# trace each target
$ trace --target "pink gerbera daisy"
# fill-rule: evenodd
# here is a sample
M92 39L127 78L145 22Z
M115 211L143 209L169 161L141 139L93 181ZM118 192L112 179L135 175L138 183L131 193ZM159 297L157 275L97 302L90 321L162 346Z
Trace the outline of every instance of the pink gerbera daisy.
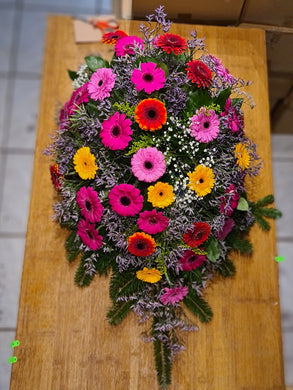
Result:
M96 191L95 191L90 187L83 187L77 192L76 196L76 200L80 208L81 213L85 218L85 219L90 221L91 222L98 222L101 220L103 211L103 207L98 197L98 195Z
M207 259L205 255L202 255L196 254L191 250L187 249L189 250L186 250L183 256L179 259L179 263L183 271L190 271L202 265Z
M77 232L84 244L88 246L91 250L96 250L101 248L103 244L103 238L95 228L95 225L90 223L89 221L84 220L80 220L77 226L78 228L78 232Z
M138 222L137 222L140 229L149 234L155 234L159 233L163 231L167 228L169 220L169 218L165 217L162 212L158 212L154 209L151 211L145 211L139 214L139 218Z
M191 134L197 141L206 143L211 141L217 137L219 133L220 129L219 127L220 123L219 119L216 113L212 110L206 110L206 109L197 110L195 115L191 118L192 123L190 129Z
M108 68L99 68L92 76L88 84L88 91L90 95L91 98L96 101L97 100L101 101L110 96L110 92L111 92L114 86L115 82L116 74L113 73L112 69Z
M120 184L111 189L108 196L109 198L109 202L113 210L118 214L122 216L133 216L141 211L143 204L143 198L141 194L140 195L140 190L129 184Z
M142 48L144 47L143 40L140 38L136 36L127 36L118 40L115 46L114 50L116 55L124 57L128 54L132 55L135 54L134 49L136 45Z
M131 160L132 172L140 181L151 182L158 180L161 176L165 173L166 167L164 156L157 148L153 147L143 148L138 150L133 156Z
M164 86L165 80L165 73L161 67L156 68L156 64L152 62L148 62L146 63L141 63L140 69L134 69L132 73L131 81L135 84L136 89L139 91L144 90L148 94L152 93L153 91L158 90Z
M132 123L130 119L125 119L125 114L120 114L117 112L112 116L106 120L102 123L102 130L100 134L102 139L102 143L107 147L108 147L112 150L121 150L127 147L129 142L131 139L132 131L130 127Z
M170 303L173 305L178 302L184 299L184 298L188 293L188 286L184 286L180 285L179 286L172 289L166 288L165 289L165 293L161 296L160 301L165 305L169 303Z

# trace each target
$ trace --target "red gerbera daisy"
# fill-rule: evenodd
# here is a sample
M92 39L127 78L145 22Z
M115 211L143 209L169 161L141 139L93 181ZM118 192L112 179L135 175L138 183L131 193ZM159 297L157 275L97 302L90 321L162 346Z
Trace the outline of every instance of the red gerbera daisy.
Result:
M211 231L211 229L208 223L204 222L199 222L197 223L193 223L193 228L188 230L187 231L183 236L183 239L185 243L191 247L197 247L207 240Z
M59 173L58 163L54 165L50 166L51 180L56 190L59 191L61 190L61 183L60 178L63 178L63 175Z
M167 52L168 54L172 52L176 55L181 54L186 50L188 46L186 40L179 35L169 33L165 33L167 34L161 35L157 38L155 42L155 46L163 48L162 49L162 50Z
M148 98L150 99L145 99L140 102L135 109L135 114L134 119L139 125L140 129L154 131L162 128L162 125L166 124L167 116L167 111L164 104L160 101L156 99Z
M211 85L212 81L212 71L202 62L198 60L193 60L187 63L188 67L186 68L187 72L187 77L192 80L192 83L196 83L198 87L207 88Z
M154 239L149 235L145 233L141 232L137 232L128 238L128 248L129 252L136 256L146 257L146 256L150 255L154 252L156 245L156 243Z
M124 31L120 30L117 30L114 32L105 33L102 37L102 41L107 44L116 44L117 41L121 38L128 36Z

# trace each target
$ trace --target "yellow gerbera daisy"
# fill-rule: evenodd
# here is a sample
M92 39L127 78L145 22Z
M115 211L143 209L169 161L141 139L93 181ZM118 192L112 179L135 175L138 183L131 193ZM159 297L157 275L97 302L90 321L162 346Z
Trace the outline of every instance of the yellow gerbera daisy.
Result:
M150 283L155 283L157 282L162 278L161 273L160 271L154 268L150 269L144 267L143 270L137 271L136 274L137 278L143 281Z
M75 170L79 175L82 179L94 179L96 172L98 168L95 163L95 157L94 155L90 153L90 148L88 147L83 147L79 149L78 149L73 158L74 166Z
M148 189L148 201L152 203L153 207L165 208L166 207L173 203L175 199L175 195L173 192L173 187L167 183L158 182L153 186L149 186Z
M199 197L202 197L210 193L215 183L215 177L213 171L210 167L207 167L202 165L198 165L195 170L194 172L186 174L189 176L189 180L188 187L192 190L194 190Z
M242 170L244 170L248 168L250 164L250 156L244 144L240 143L238 143L235 147L235 156L237 160L237 164L241 167Z

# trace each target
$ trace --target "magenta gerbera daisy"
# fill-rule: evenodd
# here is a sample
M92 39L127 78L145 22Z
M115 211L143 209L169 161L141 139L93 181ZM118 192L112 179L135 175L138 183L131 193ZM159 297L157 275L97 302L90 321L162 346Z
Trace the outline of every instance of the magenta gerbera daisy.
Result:
M161 67L156 68L157 64L150 62L140 64L140 69L134 69L132 73L131 81L133 82L135 86L138 91L144 90L148 94L152 93L153 91L161 89L165 83L165 73Z
M140 190L129 184L121 184L117 185L111 189L108 196L109 198L109 202L112 208L112 210L116 211L118 215L125 216L133 216L141 211L143 204L143 198L141 194L140 195Z
M169 303L170 303L173 305L178 302L184 299L184 298L188 293L188 286L184 286L180 285L180 286L173 288L174 289L165 288L165 293L161 296L160 301L165 305Z
M110 92L111 92L114 86L115 82L116 74L113 73L112 69L108 68L99 68L92 76L88 84L88 91L91 98L96 101L97 100L101 101L110 96Z
M139 214L138 225L140 229L149 234L155 234L159 233L163 231L168 227L169 219L170 218L165 217L162 212L158 212L154 209L151 211L145 211Z
M144 47L143 40L140 38L136 36L125 36L127 37L120 38L117 42L114 49L116 56L120 56L124 57L128 54L132 55L135 54L134 50L135 46L139 46L142 49Z
M218 137L220 129L220 122L218 117L216 113L212 110L207 110L204 108L196 111L196 115L194 115L191 119L192 122L190 126L190 133L197 141L205 143L209 142Z
M98 195L96 191L95 191L90 187L83 187L77 192L76 196L76 200L80 208L81 213L85 218L85 219L90 221L91 222L98 222L101 220L103 212L103 207L98 197Z
M165 173L166 167L164 156L157 148L153 147L143 148L138 150L133 156L131 160L132 172L140 181L151 182L158 180L161 176Z
M202 255L196 254L191 250L187 249L189 250L186 250L183 256L179 259L179 263L183 271L190 271L195 269L203 264L207 259L205 255Z
M108 147L112 150L121 150L127 147L129 142L131 139L132 131L130 127L132 123L130 119L126 119L124 114L120 114L117 112L112 116L106 120L102 123L102 130L100 134L103 144Z
M101 248L103 244L103 239L101 235L100 236L98 230L95 229L95 225L85 220L80 220L77 226L78 230L77 232L84 244L88 246L91 250L96 250Z

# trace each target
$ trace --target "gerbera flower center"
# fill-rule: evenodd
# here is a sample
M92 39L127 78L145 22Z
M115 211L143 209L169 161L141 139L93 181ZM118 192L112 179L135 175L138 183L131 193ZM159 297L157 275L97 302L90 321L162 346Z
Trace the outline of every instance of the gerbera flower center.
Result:
M137 249L140 250L144 250L145 248L145 243L141 242L138 242L137 245Z
M206 121L205 123L204 121L203 127L207 129L208 127L209 129L210 123Z
M165 194L162 192L163 191L159 192L159 196L163 196Z
M157 116L157 112L155 110L151 109L147 112L147 116L151 119L153 119Z
M152 169L153 167L153 163L150 161L145 161L144 166L146 169Z
M117 137L120 135L120 127L116 125L116 126L113 127L111 132L112 136Z
M153 75L149 73L145 73L143 76L143 80L147 82L152 82L154 79Z
M87 231L87 236L92 240L94 238L92 234L88 229Z
M98 85L100 88L103 84L103 80L100 80L98 84Z
M194 262L196 260L196 256L194 255L195 256L191 256L190 259L189 257L187 262L190 263Z
M87 200L86 199L85 206L88 211L91 211L92 207L91 203Z
M120 200L120 203L124 206L129 206L131 204L131 200L126 196L122 196Z
M205 182L204 181L201 177L199 180L199 184L200 182L201 184Z
M148 223L152 225L156 225L157 224L157 220L154 216L153 218L149 218Z

